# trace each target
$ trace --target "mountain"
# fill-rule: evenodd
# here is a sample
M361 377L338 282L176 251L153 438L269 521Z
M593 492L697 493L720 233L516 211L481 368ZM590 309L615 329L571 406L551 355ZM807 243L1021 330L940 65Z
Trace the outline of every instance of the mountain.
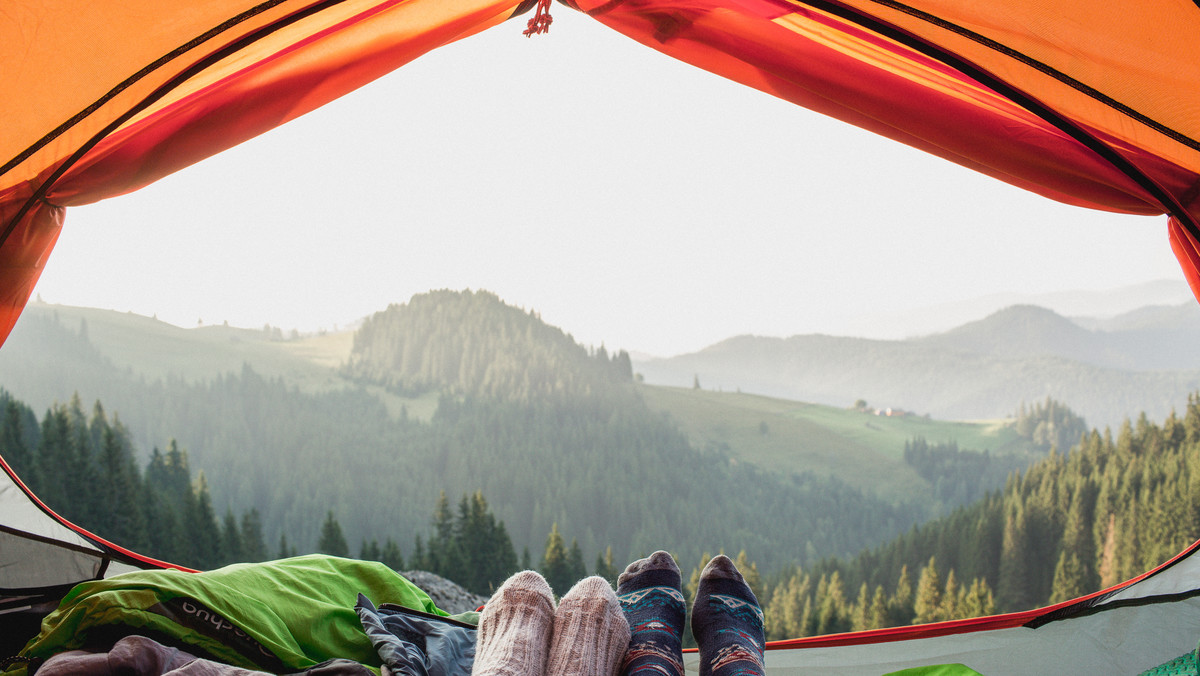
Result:
M1092 329L1040 307L1014 306L942 334L906 340L876 340L819 335L778 338L743 336L732 338L695 353L671 358L635 361L634 368L648 383L684 387L698 380L704 388L748 392L844 407L861 398L876 406L898 408L946 419L989 419L1010 416L1021 401L1039 401L1049 396L1069 404L1093 425L1112 426L1143 411L1162 418L1173 408L1182 410L1188 395L1200 386L1200 334L1200 308L1186 306L1148 309L1111 319Z
M1033 305L1049 309L1062 316L1107 319L1150 306L1173 306L1186 303L1196 304L1187 282L1179 280L1160 280L1100 291L1071 290L1036 294L1001 293L930 306L907 309L885 316L865 318L839 326L839 334L894 340L940 333L979 319L1012 305Z

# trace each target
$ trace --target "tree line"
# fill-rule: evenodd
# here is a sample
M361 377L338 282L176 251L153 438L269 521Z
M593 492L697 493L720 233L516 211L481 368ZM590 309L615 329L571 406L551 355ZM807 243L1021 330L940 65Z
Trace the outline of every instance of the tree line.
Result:
M1130 579L1166 561L1200 537L1200 419L1200 395L1192 395L1182 417L1173 413L1159 426L1141 415L1136 422L1126 421L1116 432L1091 430L1066 453L1054 452L1022 473L1011 474L1003 489L947 516L915 527L897 539L848 559L824 559L807 570L794 569L774 576L767 609L774 637L795 636L967 617L982 613L1017 611L1073 599Z
M272 557L264 543L261 516L253 507L237 517L228 509L221 521L215 514L206 477L202 472L193 479L187 452L170 439L165 453L154 447L144 471L137 466L129 433L116 415L110 419L99 400L87 416L78 397L49 409L40 422L30 408L0 389L0 454L28 487L49 507L71 522L122 546L188 567L206 569L236 561L261 561Z

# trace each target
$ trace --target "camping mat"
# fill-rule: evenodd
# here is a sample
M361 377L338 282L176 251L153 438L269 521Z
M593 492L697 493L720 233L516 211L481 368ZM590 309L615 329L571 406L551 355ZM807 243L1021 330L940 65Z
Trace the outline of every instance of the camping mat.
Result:
M1198 676L1198 667L1200 648L1199 648L1144 672L1138 676Z

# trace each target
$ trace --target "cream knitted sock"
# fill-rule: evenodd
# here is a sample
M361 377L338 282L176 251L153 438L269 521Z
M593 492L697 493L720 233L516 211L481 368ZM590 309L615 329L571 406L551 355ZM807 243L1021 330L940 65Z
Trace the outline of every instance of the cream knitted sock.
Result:
M471 676L544 676L546 661L554 625L555 609L552 591L543 577L535 571L522 571L507 579L487 603L479 616L476 651Z
M545 676L616 676L630 640L630 629L615 593L608 582L601 577L593 576L579 581L560 601L554 619L554 629Z

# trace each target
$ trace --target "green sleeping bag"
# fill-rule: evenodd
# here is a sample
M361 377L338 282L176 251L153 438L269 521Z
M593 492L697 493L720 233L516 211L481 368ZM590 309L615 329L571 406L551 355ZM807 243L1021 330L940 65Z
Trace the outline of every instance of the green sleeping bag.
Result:
M23 648L21 656L44 659L63 651L77 649L105 649L123 635L140 634L178 645L230 665L275 672L299 671L333 658L344 658L377 668L381 662L354 609L360 592L380 603L391 603L446 617L424 591L381 563L314 555L256 564L237 564L199 574L169 570L136 572L77 585L43 621L40 633Z

